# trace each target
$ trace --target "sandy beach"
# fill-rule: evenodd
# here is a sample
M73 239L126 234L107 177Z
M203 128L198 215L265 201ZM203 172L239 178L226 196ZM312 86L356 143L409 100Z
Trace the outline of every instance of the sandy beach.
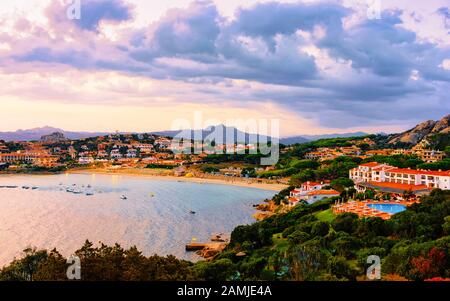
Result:
M163 170L131 168L112 169L100 168L94 168L92 169L75 169L67 171L67 173L78 174L101 174L122 175L126 175L151 178L154 178L159 180L164 179L174 181L182 181L200 183L206 183L228 185L257 188L258 189L270 190L278 192L289 186L287 185L275 183L258 182L254 179L234 178L223 178L225 177L215 178L214 176L202 177L193 177L179 176L181 177L174 176L172 170Z

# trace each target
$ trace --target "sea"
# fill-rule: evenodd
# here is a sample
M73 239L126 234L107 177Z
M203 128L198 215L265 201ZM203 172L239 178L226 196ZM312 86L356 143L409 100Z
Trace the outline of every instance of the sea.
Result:
M33 247L50 250L56 248L63 256L70 256L88 240L97 246L101 243L112 245L117 243L126 249L134 245L147 256L155 254L163 256L171 254L183 259L195 261L199 259L195 253L185 251L185 244L191 242L208 242L212 234L221 233L230 233L236 226L253 223L254 205L272 197L276 192L257 188L205 183L201 183L135 176L95 174L61 174L57 175L0 175L0 267L10 263L15 258L21 258L24 248Z

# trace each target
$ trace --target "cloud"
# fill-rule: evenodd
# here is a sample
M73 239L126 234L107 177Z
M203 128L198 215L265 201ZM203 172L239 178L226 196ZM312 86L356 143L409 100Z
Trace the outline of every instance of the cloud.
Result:
M62 3L54 2L46 9L48 26L18 22L17 30L2 34L3 44L16 47L0 47L0 68L12 73L18 70L44 72L49 68L77 69L85 72L114 71L128 76L180 83L179 101L217 103L230 102L237 106L253 106L270 102L309 118L317 118L325 127L349 127L361 124L377 124L389 122L394 118L398 120L432 118L450 109L447 93L450 83L450 72L447 61L450 57L450 47L419 39L417 33L404 25L405 12L400 9L383 10L380 19L363 19L349 24L344 21L355 14L353 10L338 4L323 3L262 3L238 10L232 20L222 16L211 1L193 2L185 8L172 9L165 15L145 28L132 27L133 7L122 1L95 0L83 2L82 19L78 21L67 20ZM445 17L449 9L439 8L438 13ZM112 27L103 25L112 21ZM136 98L126 98L129 103ZM151 103L155 101L152 91ZM114 102L121 103L120 97ZM88 98L79 102L89 102ZM145 101L143 96L138 103Z
M67 10L71 8L70 2L53 1L46 10L47 16L53 24L55 26L67 23L72 23L77 27L83 30L92 31L98 31L102 21L106 21L120 23L120 22L130 20L132 17L132 6L120 0L84 0L80 2L80 19L75 18L71 20L67 17Z

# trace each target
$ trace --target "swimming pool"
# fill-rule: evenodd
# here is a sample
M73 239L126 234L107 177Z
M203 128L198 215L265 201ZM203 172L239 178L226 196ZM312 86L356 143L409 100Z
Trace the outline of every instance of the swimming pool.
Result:
M368 207L374 209L384 212L392 214L395 214L403 211L406 210L406 206L398 204L367 204Z

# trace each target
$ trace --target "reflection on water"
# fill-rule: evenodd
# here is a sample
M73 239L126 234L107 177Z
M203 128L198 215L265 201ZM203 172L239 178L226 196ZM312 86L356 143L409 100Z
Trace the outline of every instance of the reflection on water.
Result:
M88 175L65 174L46 176L0 176L0 267L8 263L27 246L49 249L55 247L64 255L68 255L82 246L86 238L95 243L101 241L107 244L119 243L125 247L136 245L146 255L158 254L163 255L172 254L184 259L195 259L194 254L184 252L184 244L195 237L198 241L208 240L212 233L223 232L230 232L236 225L252 223L253 204L273 196L274 192L258 189L232 186L160 180L114 175ZM196 211L195 215L189 211Z

